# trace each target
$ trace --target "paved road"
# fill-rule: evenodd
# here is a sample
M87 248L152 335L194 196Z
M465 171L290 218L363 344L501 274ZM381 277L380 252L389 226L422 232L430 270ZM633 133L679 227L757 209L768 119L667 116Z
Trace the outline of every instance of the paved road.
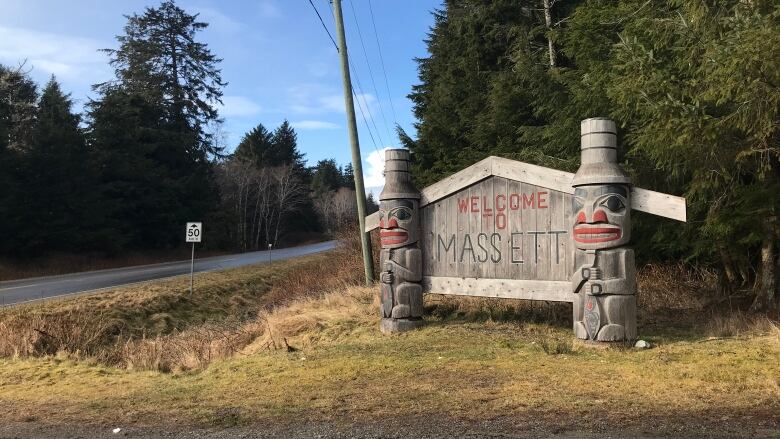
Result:
M183 261L70 274L0 282L0 302L2 306L90 291L182 275L190 273L190 260ZM195 264L195 272L202 272L268 262L269 258L269 251L255 252L196 259ZM282 260L332 250L337 246L335 240L310 245L274 250L271 255L272 260Z

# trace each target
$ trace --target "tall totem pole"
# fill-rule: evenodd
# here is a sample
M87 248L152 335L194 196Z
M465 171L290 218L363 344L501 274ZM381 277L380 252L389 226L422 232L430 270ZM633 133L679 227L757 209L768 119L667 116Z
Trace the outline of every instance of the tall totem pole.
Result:
M420 193L412 183L409 171L410 159L410 151L403 149L386 149L385 166L385 185L379 197L380 202L379 221L381 249L380 257L381 305L381 315L380 330L385 333L402 332L417 328L423 325L423 291L420 283L422 279L422 255L418 245L420 234L419 207Z
M617 163L617 146L616 127L613 121L602 118L591 118L581 122L581 164L572 183L575 189L573 212L574 265L576 269L571 279L574 294L574 328L575 336L582 339L604 342L632 340L636 338L636 271L633 249L626 247L631 237L630 208L630 178Z

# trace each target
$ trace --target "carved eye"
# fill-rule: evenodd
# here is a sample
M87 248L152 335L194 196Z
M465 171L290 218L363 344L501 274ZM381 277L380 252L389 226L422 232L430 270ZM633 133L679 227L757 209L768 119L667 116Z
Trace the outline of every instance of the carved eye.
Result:
M618 212L624 209L625 206L619 197L613 195L609 197L605 200L600 203L600 205L605 207L609 209L610 211L614 212Z
M394 214L396 218L403 221L411 218L411 213L406 209L398 209Z

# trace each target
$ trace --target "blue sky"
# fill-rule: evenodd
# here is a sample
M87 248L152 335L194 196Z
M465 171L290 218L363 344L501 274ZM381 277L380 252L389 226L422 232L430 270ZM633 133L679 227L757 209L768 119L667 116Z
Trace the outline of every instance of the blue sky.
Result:
M199 37L222 59L222 76L229 84L225 89L224 106L221 110L228 149L233 149L244 133L260 122L271 130L287 118L297 129L300 148L311 165L324 158L334 158L341 164L349 163L350 157L338 55L308 0L260 0L244 1L178 0L178 5L211 24ZM356 104L366 186L375 188L382 185L380 149L390 146L398 146L393 127L396 122L413 135L411 103L406 97L417 80L417 65L413 58L427 56L424 40L433 20L430 12L441 5L441 0L371 0L390 91L389 98L378 53L368 0L342 0L349 50L357 76L353 84L361 95L365 120ZM92 94L90 85L113 78L106 56L97 49L116 47L115 36L121 33L126 20L122 15L142 12L145 7L157 5L157 1L75 0L71 1L0 0L0 64L16 65L25 60L31 76L42 84L54 73L65 90L71 93L78 111ZM327 0L312 0L334 37L333 17ZM368 64L358 34L358 25L368 54Z

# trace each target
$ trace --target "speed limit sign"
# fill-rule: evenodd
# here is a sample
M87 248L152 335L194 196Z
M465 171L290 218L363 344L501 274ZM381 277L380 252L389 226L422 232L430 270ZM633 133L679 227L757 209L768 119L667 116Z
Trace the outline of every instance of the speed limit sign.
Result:
M186 228L186 234L185 238L187 243L201 242L202 232L202 222L188 222Z

